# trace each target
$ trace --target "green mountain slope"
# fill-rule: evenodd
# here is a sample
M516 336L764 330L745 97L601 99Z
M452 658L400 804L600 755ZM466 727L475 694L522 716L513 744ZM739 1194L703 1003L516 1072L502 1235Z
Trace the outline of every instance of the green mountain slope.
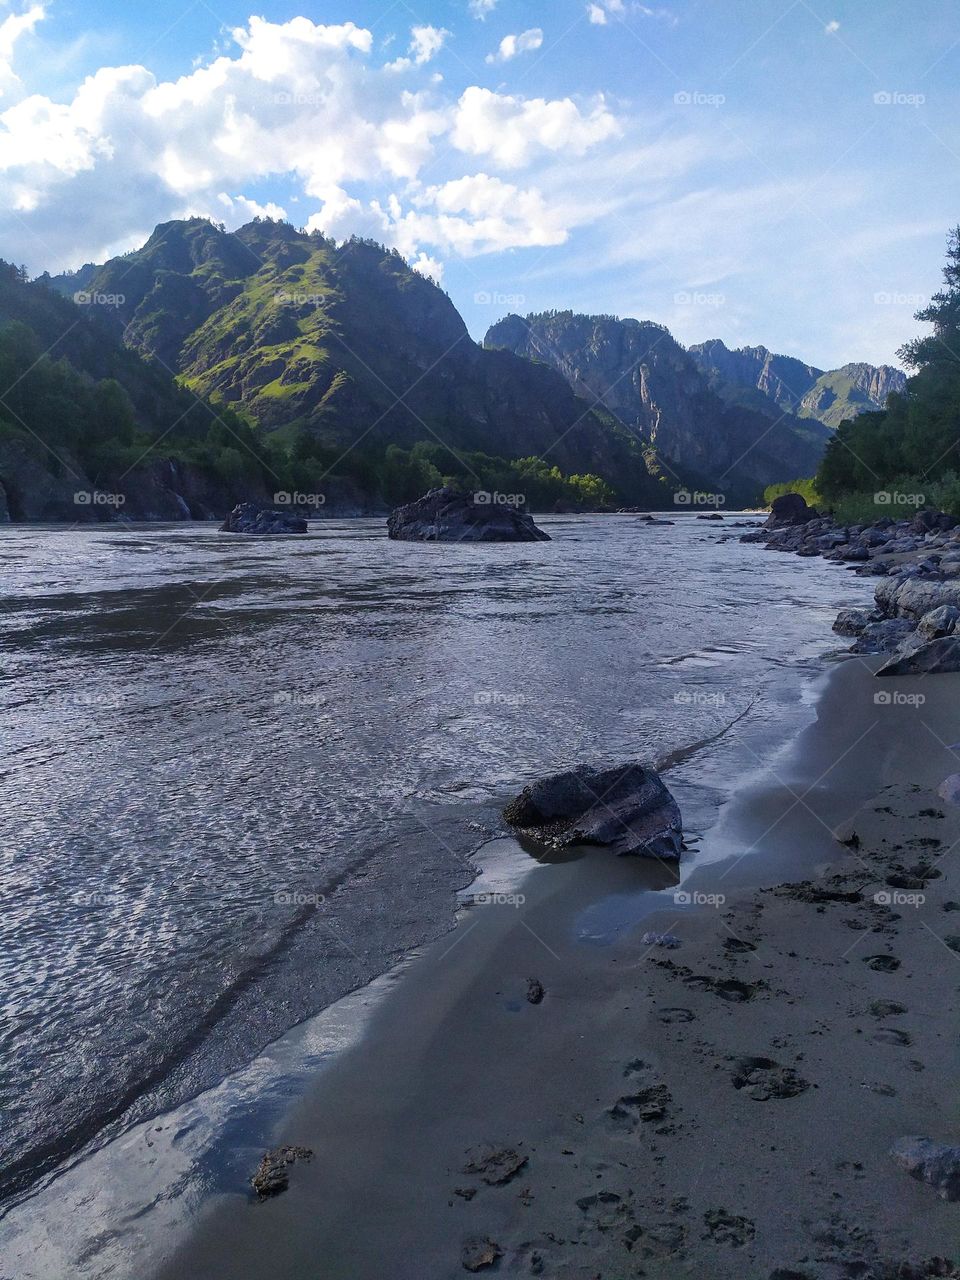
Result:
M409 268L400 256L368 241L352 240L340 246L315 233L306 235L283 223L256 221L229 235L204 219L162 224L142 249L84 275L84 286L95 296L118 300L104 318L131 348L175 372L190 389L218 404L244 409L278 445L307 437L313 449L340 467L358 449L366 459L382 458L389 447L439 446L451 473L472 475L464 455L477 452L500 459L536 458L565 475L589 473L603 478L623 501L670 506L675 480L664 476L652 445L609 413L581 401L557 373L509 353L486 351L473 342L449 298L434 284ZM52 282L66 293L74 290L75 280L66 276Z

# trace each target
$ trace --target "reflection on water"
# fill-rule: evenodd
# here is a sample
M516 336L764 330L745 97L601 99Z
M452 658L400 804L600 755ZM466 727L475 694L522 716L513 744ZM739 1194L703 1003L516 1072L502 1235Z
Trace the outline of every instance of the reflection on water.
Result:
M581 762L599 766L632 757L653 758L716 733L759 697L749 720L778 740L799 697L795 669L827 648L833 612L869 590L823 563L797 564L723 538L724 528L681 519L673 526L645 527L629 517L546 519L554 542L509 546L422 546L387 542L379 521L328 522L303 540L233 540L206 526L0 530L0 721L3 737L0 812L8 837L0 865L5 903L1 916L3 1191L20 1187L113 1121L128 1123L210 1084L284 1030L377 973L449 924L457 890L472 877L466 855L496 828L503 798L535 775ZM700 754L670 775L691 826L713 801L711 764Z

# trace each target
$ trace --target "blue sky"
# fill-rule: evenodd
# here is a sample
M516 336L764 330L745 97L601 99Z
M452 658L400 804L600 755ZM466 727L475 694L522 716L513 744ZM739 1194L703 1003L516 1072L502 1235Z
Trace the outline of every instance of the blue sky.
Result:
M565 308L658 320L686 344L719 335L730 345L763 344L829 368L853 359L892 363L897 346L918 331L912 314L938 284L947 227L960 220L960 34L955 7L944 0L648 0L414 0L327 0L323 3L174 0L142 7L125 0L0 0L0 254L38 271L64 269L135 247L160 220L202 212L235 227L260 210L342 237L354 231L393 244L443 283L477 337L505 312Z

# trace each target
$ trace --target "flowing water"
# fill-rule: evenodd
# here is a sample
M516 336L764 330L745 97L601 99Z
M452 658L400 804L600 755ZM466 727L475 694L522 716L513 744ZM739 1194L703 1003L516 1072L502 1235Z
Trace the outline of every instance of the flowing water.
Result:
M452 923L456 893L473 875L468 855L498 830L497 809L526 779L574 764L657 758L715 735L747 709L753 751L782 742L799 720L804 675L838 644L829 627L837 607L868 599L869 585L819 561L797 562L736 541L729 525L680 517L674 525L646 526L631 517L554 517L541 520L555 540L536 544L431 546L388 542L381 521L328 521L300 539L232 539L205 525L64 528L8 527L0 531L2 690L0 989L3 1006L1 1192L16 1199L69 1155L216 1082L290 1027L376 975ZM708 821L725 782L695 755L670 775L691 829Z

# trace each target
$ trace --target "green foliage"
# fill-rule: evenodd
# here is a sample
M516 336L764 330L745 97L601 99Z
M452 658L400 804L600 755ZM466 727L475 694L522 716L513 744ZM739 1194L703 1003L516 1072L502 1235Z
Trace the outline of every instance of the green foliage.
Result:
M822 499L816 487L816 479L810 478L778 483L764 489L763 500L764 505L769 506L775 499L788 493L797 493L804 497L809 506L822 507Z
M900 358L918 372L908 381L902 394L891 395L885 411L866 413L841 423L828 446L815 483L825 500L838 510L866 510L867 497L875 519L879 509L873 504L872 495L878 492L925 494L929 503L948 508L955 502L955 477L960 458L960 239L960 226L948 234L947 263L943 271L944 287L915 317L933 326L933 334L917 338L900 349Z

